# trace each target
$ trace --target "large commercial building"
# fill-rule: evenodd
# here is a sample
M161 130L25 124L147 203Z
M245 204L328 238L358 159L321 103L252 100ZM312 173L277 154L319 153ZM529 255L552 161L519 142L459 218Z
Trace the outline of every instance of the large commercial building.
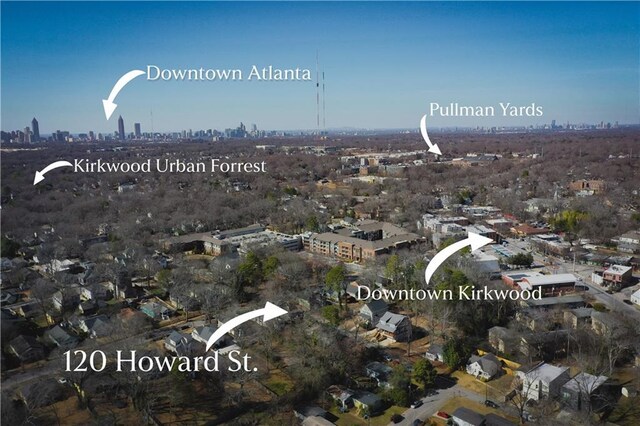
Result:
M421 242L424 238L389 223L365 220L348 227L337 229L333 232L329 232L311 235L305 245L310 252L333 257L347 261L360 262L375 258L380 255L390 253L398 249L402 249Z
M287 250L294 251L302 249L302 236L285 234L272 231L259 224L255 224L243 228L221 231L189 234L170 238L162 241L163 249L172 252L182 252L191 251L216 256L236 252L245 253L256 247L272 244L278 244Z

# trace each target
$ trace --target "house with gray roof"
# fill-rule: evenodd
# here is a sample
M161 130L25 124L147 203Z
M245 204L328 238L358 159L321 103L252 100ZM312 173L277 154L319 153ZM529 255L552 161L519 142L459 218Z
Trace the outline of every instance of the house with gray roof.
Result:
M472 375L477 378L486 381L490 380L500 374L502 369L500 360L493 354L488 353L481 357L473 356L470 358L466 367L467 373Z
M77 337L71 334L60 326L61 325L57 325L52 328L44 333L45 340L62 349L70 349L74 347L78 344L79 340Z
M561 400L565 406L577 411L584 410L590 412L597 410L602 407L607 405L608 399L611 398L611 386L607 386L608 377L604 376L595 376L587 373L581 372L574 377L562 386L561 393Z
M377 324L383 315L388 311L388 307L387 303L381 300L373 300L363 305L359 313L360 317L364 319L368 323L373 325Z
M379 321L376 327L380 332L383 335L398 342L406 342L411 340L412 328L410 319L406 316L390 312L386 312Z
M569 371L569 367L559 367L545 363L540 363L534 367L525 371L518 371L517 375L522 382L522 391L526 398L536 401L546 398L553 398L558 396L563 385L570 380Z
M431 344L427 350L425 355L425 359L426 358L431 361L444 362L444 351L442 346L437 344Z
M485 421L484 416L470 409L463 407L458 407L452 414L451 418L454 424L460 426L483 426Z

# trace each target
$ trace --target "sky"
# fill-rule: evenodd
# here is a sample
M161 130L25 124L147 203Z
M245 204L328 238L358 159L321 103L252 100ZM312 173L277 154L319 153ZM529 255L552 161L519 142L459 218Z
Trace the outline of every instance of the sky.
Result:
M491 126L557 123L640 122L640 3L522 3L433 3L352 3L78 2L1 2L1 130L24 129L37 116L42 135L56 130L110 132L117 130L117 117L122 114L127 132L133 131L133 122L141 122L142 131L178 131L184 129L222 129L255 123L259 129L316 129L316 52L325 75L326 128L415 128L432 103L496 107L496 117L430 117L429 126ZM166 69L209 68L250 70L252 65L312 69L313 82L265 82L246 81L204 82L132 80L116 97L117 109L108 122L101 105L120 76L133 69L145 70L149 63ZM499 101L524 106L534 103L543 107L543 117L502 117Z

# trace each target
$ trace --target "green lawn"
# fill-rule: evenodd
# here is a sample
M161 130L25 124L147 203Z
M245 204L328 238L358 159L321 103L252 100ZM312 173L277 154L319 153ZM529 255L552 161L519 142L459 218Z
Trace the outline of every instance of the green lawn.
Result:
M268 379L264 383L264 385L279 396L281 396L293 390L294 385L290 378L280 370L273 370L270 375Z

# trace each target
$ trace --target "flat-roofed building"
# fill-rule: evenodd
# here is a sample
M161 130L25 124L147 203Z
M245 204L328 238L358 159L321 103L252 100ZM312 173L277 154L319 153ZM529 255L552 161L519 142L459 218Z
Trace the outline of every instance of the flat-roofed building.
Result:
M574 308L585 307L585 302L582 296L577 294L570 295L549 297L544 297L538 300L534 299L523 301L521 303L531 308L538 309L551 309L557 307L561 307L573 309Z
M423 241L423 238L394 225L382 222L370 221L362 221L348 228L335 229L337 231L310 235L308 239L308 251L337 258L345 261L360 262L369 260L383 254L391 253L396 250L405 248Z
M545 275L526 277L521 280L517 285L523 290L533 291L540 288L544 296L562 295L566 293L575 291L575 285L578 279L572 274L557 274L553 275Z
M620 288L627 286L631 284L633 280L632 271L632 267L628 266L617 265L613 265L606 269L603 273L603 284L607 286L611 285Z

